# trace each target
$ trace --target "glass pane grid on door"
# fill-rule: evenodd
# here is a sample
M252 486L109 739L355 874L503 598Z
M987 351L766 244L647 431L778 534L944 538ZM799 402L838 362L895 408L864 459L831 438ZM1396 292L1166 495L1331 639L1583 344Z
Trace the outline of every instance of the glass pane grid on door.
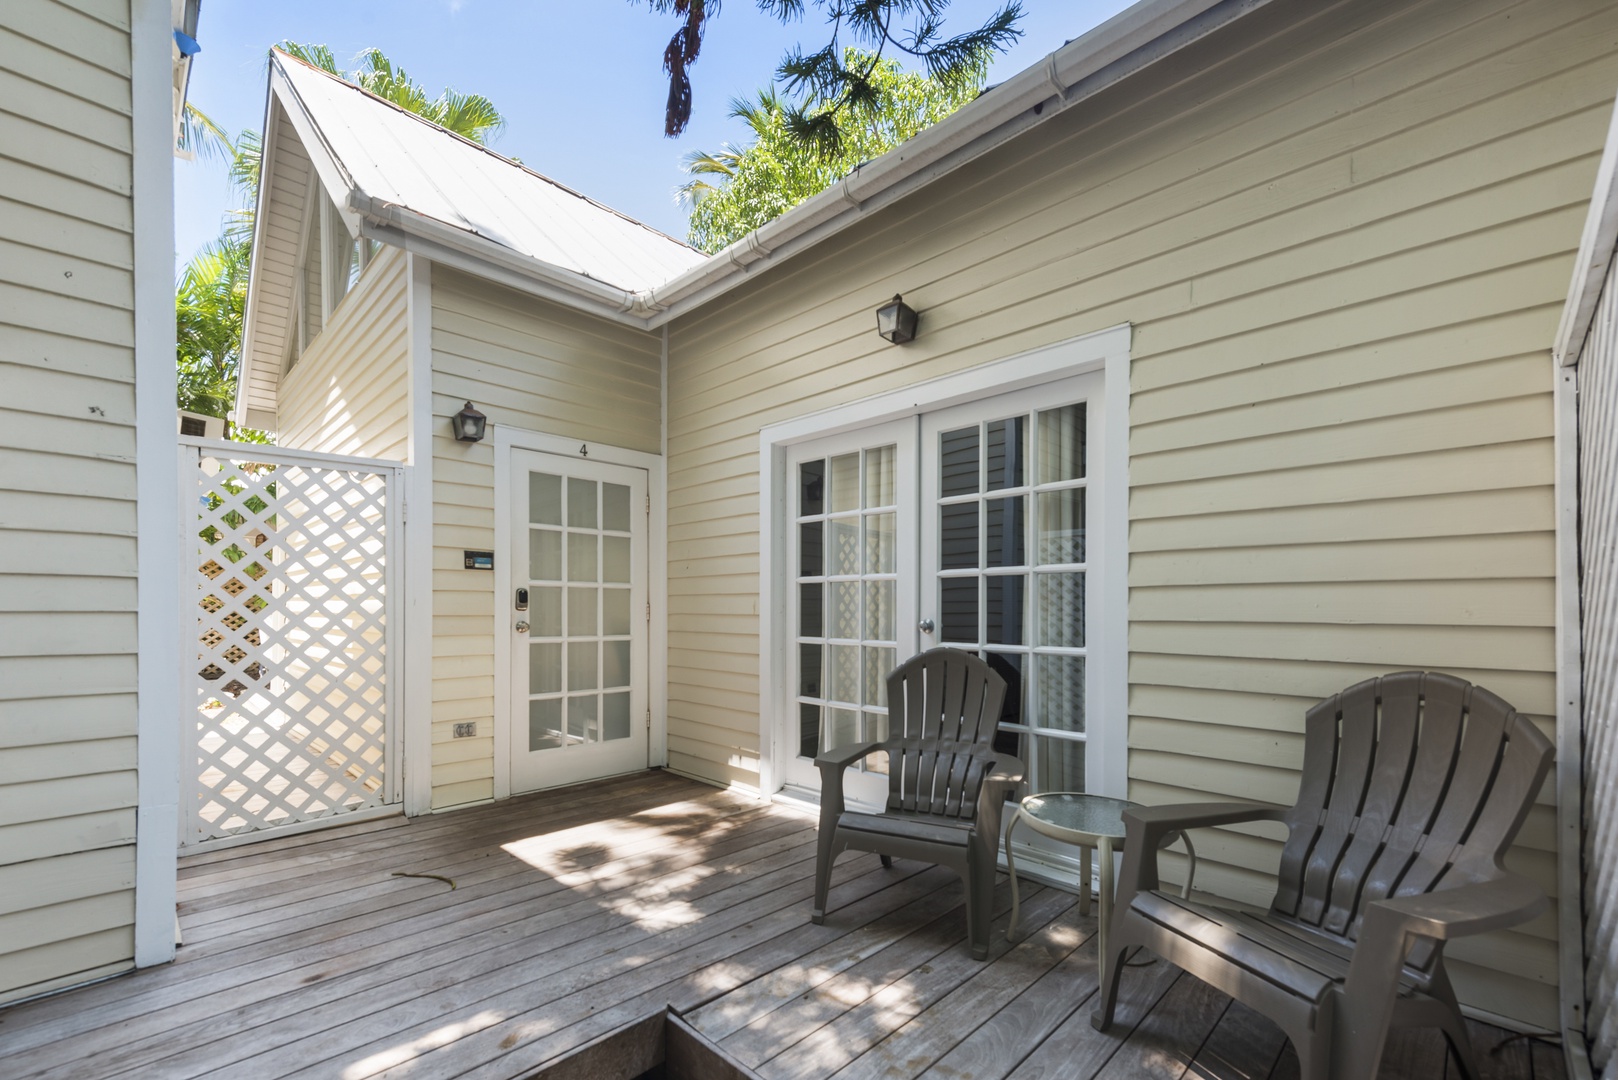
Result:
M799 756L811 758L834 747L886 737L886 676L897 664L897 486L896 447L889 445L800 462L795 474L793 553L796 620L795 653ZM872 763L878 771L886 767L880 758Z
M629 738L632 732L631 685L632 624L632 500L629 486L532 470L529 474L528 750L535 751L603 743Z
M1085 774L1085 531L1087 480L1085 404L1081 403L960 426L939 432L936 464L937 600L939 643L978 652L1008 681L1008 703L1001 719L1001 749L1020 753L1029 766L1033 791L1083 790Z

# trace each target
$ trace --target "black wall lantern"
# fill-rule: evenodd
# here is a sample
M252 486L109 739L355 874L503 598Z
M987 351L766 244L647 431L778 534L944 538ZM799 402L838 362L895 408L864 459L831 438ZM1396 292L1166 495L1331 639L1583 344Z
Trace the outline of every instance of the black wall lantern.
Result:
M913 340L916 335L918 316L917 312L904 303L901 296L896 294L890 302L878 308L876 312L879 336L894 344L903 344Z
M462 409L451 418L454 435L458 441L475 443L484 439L487 418L483 413L474 408L471 402L467 401Z

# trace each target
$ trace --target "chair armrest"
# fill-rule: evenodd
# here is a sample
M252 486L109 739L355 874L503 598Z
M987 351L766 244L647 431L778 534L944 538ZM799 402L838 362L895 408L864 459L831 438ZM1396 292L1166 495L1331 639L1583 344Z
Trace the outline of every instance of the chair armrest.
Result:
M1124 865L1119 884L1119 907L1127 907L1134 893L1158 888L1157 852L1165 836L1192 828L1209 827L1258 820L1284 821L1290 810L1271 804L1244 802L1210 802L1131 807L1123 811L1122 817L1126 832Z
M1009 755L999 755L994 766L985 776L979 789L976 814L977 832L991 854L998 851L1003 808L1007 793L1015 790L1025 777L1026 767L1020 759Z
M826 829L834 827L845 806L844 791L844 775L847 768L869 753L886 750L887 743L879 741L868 741L837 748L816 757L815 764L821 775L821 828Z
M993 785L1003 788L1016 786L1022 782L1026 774L1026 766L1020 759L1009 755L998 755L995 767L984 778L983 785Z
M1521 875L1506 873L1492 879L1415 895L1385 899L1368 904L1363 914L1362 938L1374 922L1379 934L1392 932L1402 936L1415 935L1442 941L1514 926L1535 917L1548 907L1546 895L1538 885Z
M814 763L823 773L829 768L840 770L850 766L861 758L874 751L885 750L886 744L880 741L869 741L849 745L826 752L816 757Z
M1341 993L1337 1021L1344 1047L1340 1063L1345 1075L1373 1075L1407 956L1418 939L1444 940L1506 927L1533 917L1549 903L1540 887L1518 875L1502 872L1498 877L1428 893L1369 902L1363 909L1358 939Z
M1288 809L1269 804L1245 802L1208 802L1134 807L1125 810L1122 815L1127 830L1132 823L1137 823L1152 835L1161 836L1186 829L1208 827L1258 820L1284 821Z

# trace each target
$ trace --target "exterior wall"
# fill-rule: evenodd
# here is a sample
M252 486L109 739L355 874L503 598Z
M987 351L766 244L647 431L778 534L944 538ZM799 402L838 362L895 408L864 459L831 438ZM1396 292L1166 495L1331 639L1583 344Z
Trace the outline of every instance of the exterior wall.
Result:
M384 247L334 313L331 321L281 382L278 395L277 444L292 448L400 460L405 460L408 429L408 289L405 254L397 248Z
M1578 364L1579 399L1580 547L1583 652L1585 787L1584 820L1585 1001L1591 1060L1597 1070L1611 1071L1618 1040L1618 825L1613 812L1618 805L1618 599L1618 435L1618 271L1609 269L1591 329Z
M476 444L458 444L451 433L449 418L471 399L491 423L651 453L661 453L661 336L602 321L436 266L432 270L432 440L434 495L432 776L434 808L485 799L493 796L494 644L496 602L492 573L463 569L464 549L501 551L507 544L494 536L494 452L491 438ZM477 737L451 740L454 722L477 721Z
M134 954L137 688L133 150L129 3L8 4L0 16L0 387L0 732L0 1003L130 968Z
M263 173L271 180L260 210L264 223L256 240L250 315L256 347L247 365L248 382L241 392L247 426L274 429L277 407L278 375L287 353L289 333L295 342L297 333L292 304L303 241L303 226L310 201L309 185L312 181L312 165L281 105L272 98L270 106L271 145L267 146L265 160L274 164Z
M1551 388L1548 356L1618 77L1618 9L1596 1L1277 2L1219 35L1053 119L1028 136L673 324L669 339L670 765L722 783L757 783L759 427L1124 322L1134 324L1131 389L1129 793L1141 801L1295 797L1306 706L1371 674L1415 666L1448 670L1488 686L1551 728L1554 711L1554 547ZM1556 921L1550 914L1516 932L1456 943L1449 951L1464 1001L1529 1024L1556 1026ZM1269 903L1277 835L1254 828L1199 837L1199 888L1252 903ZM1547 790L1508 861L1555 892L1554 813ZM899 349L877 339L871 311L897 291L923 314L919 339Z

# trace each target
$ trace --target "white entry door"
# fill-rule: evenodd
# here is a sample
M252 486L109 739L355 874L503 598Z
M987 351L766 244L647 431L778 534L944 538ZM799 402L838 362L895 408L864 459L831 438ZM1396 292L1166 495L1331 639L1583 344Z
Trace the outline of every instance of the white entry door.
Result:
M512 596L505 598L512 642L511 790L518 792L569 784L646 768L648 760L648 506L646 470L524 450L513 450Z
M790 695L782 703L786 784L817 789L814 755L836 747L885 737L887 717L884 677L901 659L941 644L980 654L1006 679L1009 689L996 746L1024 758L1032 791L1098 790L1102 779L1086 752L1095 688L1086 674L1095 635L1095 605L1086 603L1089 573L1087 524L1097 518L1099 504L1089 471L1101 443L1090 401L1101 391L1101 377L1086 375L795 445L787 455L790 495L787 544ZM869 804L886 798L880 759L869 759L845 779L849 795Z

